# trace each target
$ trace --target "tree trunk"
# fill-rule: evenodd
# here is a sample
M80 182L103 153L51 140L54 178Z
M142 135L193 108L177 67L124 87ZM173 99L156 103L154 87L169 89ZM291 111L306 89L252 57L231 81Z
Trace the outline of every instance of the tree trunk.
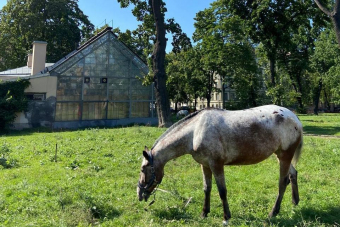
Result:
M257 102L256 101L257 95L253 86L251 86L250 89L250 100L249 100L252 105L251 107L255 107L257 106Z
M296 99L298 103L299 109L302 110L303 110L303 107L302 98L301 96L297 96ZM296 93L300 93L302 95L301 86L299 86L299 89L296 85L295 82L292 82L292 85ZM291 80L294 81L293 78L294 77L290 74L292 73L289 73L290 75Z
M213 79L214 72L208 72L209 81L208 90L206 96L207 101L207 105L208 109L210 107L211 99L212 92L214 83L214 77Z
M330 110L330 104L328 100L328 96L325 88L322 90L324 91L324 95L326 107L329 112Z
M320 96L322 89L322 79L321 77L318 84L318 88L317 86L314 97L314 106L315 104L314 110L314 114L317 115L318 115L318 109Z
M225 103L225 85L223 81L222 83L222 97L221 95L222 101L222 107L220 108L224 109Z
M198 110L197 109L197 96L195 93L194 102L194 111Z
M164 16L161 11L161 0L150 0L149 4L152 3L152 8L155 22L156 30L156 41L154 45L153 56L152 54L153 61L154 85L155 85L156 95L157 108L158 118L159 127L167 127L171 125L170 116L170 103L166 87L165 59L166 39L165 35L166 31L165 32Z
M333 10L333 11L328 10L328 9L321 4L319 0L314 0L317 5L326 15L330 17L334 26L334 28L337 40L339 46L340 48L340 0L335 0L335 4Z
M340 48L340 12L336 12L333 16L332 14L332 20L334 27L337 40L339 46ZM340 0L337 0L339 1L340 1Z
M270 63L270 67L271 85L273 88L276 86L276 81L275 77L276 79L275 66L275 62L276 60L274 56L270 56L269 59Z

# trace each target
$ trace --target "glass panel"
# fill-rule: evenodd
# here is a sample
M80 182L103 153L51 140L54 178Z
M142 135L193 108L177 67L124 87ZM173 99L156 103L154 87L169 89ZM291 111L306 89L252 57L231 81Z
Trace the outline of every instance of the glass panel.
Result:
M106 110L107 102L84 102L83 104L83 108L82 119L85 120L105 119L106 119Z
M90 77L90 82L88 83L84 83L83 92L83 100L86 101L106 101L107 99L107 83L101 83L100 78L96 77Z
M143 86L141 81L137 79L132 79L131 82L131 100L151 100L152 98L152 93L151 86Z
M61 75L65 76L82 76L83 71L84 67L84 59L81 59L80 61L67 70Z
M108 106L108 119L115 119L128 118L129 116L129 103L127 102L110 102Z
M142 73L142 71L138 69L135 65L132 65L131 69L130 70L130 77L133 78L140 77L138 78L143 78L144 76Z
M115 79L111 78L109 82L109 100L117 100L122 101L129 100L129 79Z
M109 76L120 77L129 77L129 67L130 61L121 50L117 49L116 45L114 43L110 43L108 60L109 58L108 72Z
M68 77L60 76L58 77L57 86L57 101L79 101L81 97L81 91L82 87L83 79L82 77Z
M73 103L56 103L56 110L55 121L66 121L79 120L80 114L80 107L79 103L75 103L71 102Z
M151 113L152 105L150 102L133 102L131 108L131 118L142 117L151 117Z

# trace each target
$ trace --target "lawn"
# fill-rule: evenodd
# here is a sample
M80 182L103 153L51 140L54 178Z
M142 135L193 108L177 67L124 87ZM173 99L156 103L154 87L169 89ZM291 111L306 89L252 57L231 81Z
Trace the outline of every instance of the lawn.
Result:
M165 168L165 176L159 188L163 190L156 193L156 202L148 208L147 203L137 201L136 188L142 156L142 150L145 145L151 147L154 142L165 130L153 127L135 126L134 127L107 129L91 129L68 132L39 132L28 131L0 137L0 151L7 159L7 168L0 168L0 226L210 226L220 226L222 222L222 207L215 184L212 191L211 212L206 220L199 217L203 201L202 178L200 167L190 156L180 157L168 163ZM248 166L229 166L225 167L229 203L232 215L230 226L340 226L340 179L339 175L340 157L340 138L331 137L305 136L303 153L297 168L301 203L295 207L291 202L291 188L287 188L279 215L271 220L267 218L278 192L278 164L274 156L259 164ZM325 134L334 136L339 135L340 115L329 115L313 116L301 115L299 117L307 129L306 133L316 135ZM327 131L322 129L328 127Z
M316 115L299 115L300 120L302 121L304 127L304 131L306 134L323 135L329 135L340 136L340 114L325 113L318 116Z

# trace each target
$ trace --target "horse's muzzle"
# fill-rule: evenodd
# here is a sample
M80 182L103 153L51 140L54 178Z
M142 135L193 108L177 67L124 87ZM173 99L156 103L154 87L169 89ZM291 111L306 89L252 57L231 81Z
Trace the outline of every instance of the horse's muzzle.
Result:
M145 190L141 189L142 188L137 187L137 194L140 202L141 201L144 199L145 201L146 202L150 196L150 195L149 193L145 193Z

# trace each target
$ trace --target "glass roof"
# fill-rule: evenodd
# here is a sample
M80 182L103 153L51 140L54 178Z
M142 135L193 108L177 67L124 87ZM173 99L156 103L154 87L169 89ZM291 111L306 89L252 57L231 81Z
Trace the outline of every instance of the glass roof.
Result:
M95 37L90 40L82 46L77 50L69 54L69 55L62 59L52 66L47 68L47 71L50 71L51 75L59 75L63 73L70 68L75 65L80 61L89 56L93 53L100 49L105 51L106 48L115 50L114 53L116 60L130 60L137 68L141 70L142 73L147 74L148 72L148 66L134 53L123 43L119 41L112 31L107 29L105 32L99 34ZM112 54L112 51L109 52Z

